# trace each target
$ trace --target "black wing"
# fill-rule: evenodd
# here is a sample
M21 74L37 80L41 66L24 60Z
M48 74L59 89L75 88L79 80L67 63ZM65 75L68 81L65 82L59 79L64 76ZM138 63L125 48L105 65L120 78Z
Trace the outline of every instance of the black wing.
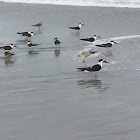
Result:
M61 43L58 39L57 41L56 39L55 44L60 44Z
M42 24L40 23L36 24L31 26L37 26L38 27L42 26Z
M102 45L95 45L98 47L105 47Z
M96 40L93 38L86 38L84 39L80 39L80 40L92 42Z
M77 27L68 27L71 29L79 30L81 28Z
M4 46L0 47L1 48L3 48L5 50L9 50L13 49L9 46Z
M98 71L101 69L101 66L97 64L98 65L91 66L93 67L89 67L85 68L87 67L83 68L77 68L78 70L83 71L87 71L91 72Z

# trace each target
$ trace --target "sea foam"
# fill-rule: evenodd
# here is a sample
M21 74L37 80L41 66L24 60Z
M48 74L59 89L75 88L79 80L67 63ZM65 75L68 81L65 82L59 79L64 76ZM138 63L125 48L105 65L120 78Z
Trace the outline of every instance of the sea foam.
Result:
M95 6L110 7L121 7L136 8L140 8L140 0L0 0L2 2L7 2L22 3L27 3L42 4L48 4L63 5L81 6Z

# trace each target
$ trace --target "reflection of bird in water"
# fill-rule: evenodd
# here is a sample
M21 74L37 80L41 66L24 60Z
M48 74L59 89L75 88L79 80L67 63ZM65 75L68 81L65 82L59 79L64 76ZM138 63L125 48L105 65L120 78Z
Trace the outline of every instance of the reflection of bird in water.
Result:
M33 50L29 50L28 53L29 55L33 55L38 54L38 52Z
M73 35L71 36L80 37L80 32L78 31L71 34Z
M109 58L109 56L110 58L113 54L109 48L108 51L105 53L103 53L104 56Z
M60 54L60 47L55 47L54 54L57 58Z
M107 90L108 89L107 85L106 87L103 87L102 82L102 81L95 78L96 79L84 80L80 80L78 81L78 85L82 86L83 88L87 88L94 87L98 88L100 92L103 92Z
M5 62L4 60L5 66L6 66L10 64L14 64L14 61L12 57L14 54L10 53L8 54L7 52L5 55Z
M90 56L92 54L96 53L98 51L89 50L87 51L79 51L77 54L77 60L79 56L80 57L83 58L83 62L85 62L86 57Z

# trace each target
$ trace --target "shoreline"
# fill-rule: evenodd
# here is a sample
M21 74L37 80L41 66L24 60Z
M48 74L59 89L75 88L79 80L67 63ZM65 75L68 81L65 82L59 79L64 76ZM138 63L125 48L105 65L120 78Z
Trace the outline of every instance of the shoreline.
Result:
M100 7L107 8L119 8L134 9L140 9L140 4L139 7L124 6L120 6L116 5L117 6L113 5L77 5L63 4L55 4L51 3L53 4L45 3L30 3L26 2L28 3L22 2L6 2L0 1L0 3L2 3L7 4L5 3L10 4L20 4L35 5L47 5L58 6L62 6L77 7L97 7L102 8Z

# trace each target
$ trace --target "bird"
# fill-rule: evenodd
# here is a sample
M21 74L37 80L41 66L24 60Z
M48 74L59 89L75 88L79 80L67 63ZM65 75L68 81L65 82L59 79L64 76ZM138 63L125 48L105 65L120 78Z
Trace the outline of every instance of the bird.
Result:
M59 44L63 42L60 42L56 37L54 40L54 44L57 45L61 45Z
M118 43L114 41L110 41L109 43L98 45L95 46L99 47L110 48L114 45L112 44L118 44Z
M97 76L97 71L101 70L103 62L105 63L109 63L107 61L103 59L99 59L98 64L92 66L92 67L78 68L77 69L81 71L90 72L95 72L95 76Z
M86 57L90 56L92 54L96 53L98 51L89 50L87 51L83 52L85 51L79 51L77 54L77 60L79 56L80 57L83 58L83 62L85 62Z
M39 29L40 31L40 27L44 26L43 25L43 22L42 21L38 23L31 26L39 27Z
M10 51L5 51L4 54L7 58L8 57L13 55L15 54L8 52Z
M80 40L91 42L93 42L98 38L102 38L100 36L94 35L93 37L81 39Z
M30 38L31 36L36 35L35 33L29 30L30 31L22 32L18 32L16 33L22 35L20 36L25 36Z
M30 48L33 47L40 45L42 44L34 44L30 41L27 42L27 43Z
M73 27L69 27L70 29L79 30L80 30L82 25L86 26L84 24L80 23L79 22L79 26Z
M4 49L6 53L7 52L8 52L15 47L18 47L16 45L12 44L5 46L1 46L0 49Z

